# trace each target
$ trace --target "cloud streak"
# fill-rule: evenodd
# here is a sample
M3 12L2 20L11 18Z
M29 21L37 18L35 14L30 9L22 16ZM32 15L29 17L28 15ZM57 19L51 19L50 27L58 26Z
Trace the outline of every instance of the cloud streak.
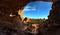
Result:
M27 6L24 8L24 11L35 11L37 9L35 7Z

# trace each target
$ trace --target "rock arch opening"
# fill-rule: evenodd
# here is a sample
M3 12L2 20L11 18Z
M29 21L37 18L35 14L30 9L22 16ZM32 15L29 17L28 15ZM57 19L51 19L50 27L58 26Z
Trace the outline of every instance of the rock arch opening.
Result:
M22 19L22 16L20 18L19 15L16 15L16 12L18 9L22 9L22 8L24 9L23 7L28 3L33 0L0 0L0 33L1 35L5 35L7 33L14 35L13 33L15 33L16 35L22 35L24 33L22 32L22 28L24 28L22 26L24 26L22 25L22 20L21 19ZM60 10L59 10L60 9L60 0L42 0L42 1L52 1L53 2L53 5L52 5L52 10L50 11L50 15L48 16L48 23L50 24L48 26L51 26L49 27L49 30L50 28L54 28L56 31L53 30L50 34L52 33L52 35L60 34L60 30L59 29L60 29ZM11 17L7 17L12 15L10 15L10 12L12 12L13 14L15 14L15 16L11 18ZM19 10L20 12L22 12L23 10ZM34 8L32 10L36 10ZM3 32L6 32L3 34ZM56 28L57 28L57 31ZM57 1L55 2L55 1ZM4 12L2 13L2 12ZM3 15L5 15L3 16ZM57 17L59 17L57 18ZM30 19L30 20L32 20ZM12 31L12 30L14 30ZM21 13L20 13L21 14ZM21 18L21 19L20 19ZM42 19L41 19L42 20ZM34 20L35 21L35 20ZM37 20L38 21L38 20ZM29 23L29 22L28 22ZM29 24L28 24L29 25ZM46 26L47 27L47 26ZM57 27L58 27L58 28ZM21 29L21 30L20 29ZM17 33L17 34L16 33ZM48 34L47 35L48 35Z
M49 16L50 11L52 8L52 6L53 2L49 2L39 1L34 1L36 2L31 2L26 5L24 9L24 17L33 18L35 19L44 18L48 19L48 14Z

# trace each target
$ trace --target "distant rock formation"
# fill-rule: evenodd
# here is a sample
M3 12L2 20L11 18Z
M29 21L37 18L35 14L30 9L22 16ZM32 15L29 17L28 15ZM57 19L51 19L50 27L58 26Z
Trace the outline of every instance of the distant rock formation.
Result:
M25 23L26 22L27 23L31 21L31 18L29 18L25 17L23 21Z

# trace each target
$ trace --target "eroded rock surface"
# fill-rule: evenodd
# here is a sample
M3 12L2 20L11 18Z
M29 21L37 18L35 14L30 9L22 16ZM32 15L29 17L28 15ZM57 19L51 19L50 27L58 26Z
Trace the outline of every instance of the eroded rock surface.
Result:
M19 13L17 13L20 8L21 11L21 8L25 9L23 7L32 0L0 0L0 35L23 35L22 29L23 27L22 23L22 19L21 19L20 15L17 14ZM52 9L53 8L50 13L49 18L50 19L48 19L50 24L53 26L54 24L60 25L60 11L59 13L60 5L59 7L60 3L60 0L56 1L58 2L54 2ZM12 18L10 14L14 15ZM48 1L52 1L54 0L50 0ZM55 25L55 26L56 26L57 25Z
M48 15L48 19L50 27L48 28L51 30L49 30L47 35L60 35L60 29L59 31L60 27L60 15L59 17L60 13L60 0L57 0L53 2L52 9L50 12L49 17Z
M22 28L23 30L22 20L19 14L18 13L19 8L21 11L21 8L25 6L28 2L31 2L28 0L29 1L25 0L0 0L0 35L23 35L23 34L22 30L23 32ZM10 14L11 14L11 15L10 16ZM15 16L12 16L13 15Z
M60 15L59 17L60 13L60 6L59 6L60 4L60 0L57 0L59 1L54 2L52 6L52 10L50 11L50 15L48 17L49 23L57 25L60 25Z

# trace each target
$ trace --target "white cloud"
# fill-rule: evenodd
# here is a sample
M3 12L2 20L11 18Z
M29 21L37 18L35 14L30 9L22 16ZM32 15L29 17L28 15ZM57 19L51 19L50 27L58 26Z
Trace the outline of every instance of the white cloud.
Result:
M33 8L34 9L30 9L34 11L37 9Z
M23 10L25 11L29 11L31 10L27 8L25 9Z
M27 6L26 6L24 10L25 11L35 11L37 9L35 7Z

